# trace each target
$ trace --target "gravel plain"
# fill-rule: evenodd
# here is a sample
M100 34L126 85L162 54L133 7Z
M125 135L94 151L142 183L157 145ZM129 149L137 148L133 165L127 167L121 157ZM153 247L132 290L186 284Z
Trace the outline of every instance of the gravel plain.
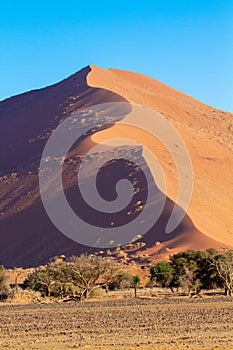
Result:
M31 349L59 350L64 349L102 349L107 350L128 349L159 349L163 350L178 349L233 349L233 299L224 297L211 297L199 299L188 299L184 297L158 297L154 298L147 298L112 300L89 300L82 303L78 302L73 302L49 304L14 304L0 303L0 349Z

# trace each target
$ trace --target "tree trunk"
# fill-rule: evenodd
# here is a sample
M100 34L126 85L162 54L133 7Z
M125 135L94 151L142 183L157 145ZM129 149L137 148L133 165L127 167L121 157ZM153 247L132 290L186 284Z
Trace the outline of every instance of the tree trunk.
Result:
M86 288L83 294L84 298L88 298L89 296L89 290L87 289Z

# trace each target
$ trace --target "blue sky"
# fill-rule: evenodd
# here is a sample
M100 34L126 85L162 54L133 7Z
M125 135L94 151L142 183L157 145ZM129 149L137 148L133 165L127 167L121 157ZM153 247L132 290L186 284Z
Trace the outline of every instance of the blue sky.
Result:
M32 89L46 86L65 78L88 64L92 64L105 68L111 67L133 71L148 75L165 83L214 107L233 112L233 0L205 0L188 1L182 0L126 1L58 1L19 1L1 0L0 8L0 100Z

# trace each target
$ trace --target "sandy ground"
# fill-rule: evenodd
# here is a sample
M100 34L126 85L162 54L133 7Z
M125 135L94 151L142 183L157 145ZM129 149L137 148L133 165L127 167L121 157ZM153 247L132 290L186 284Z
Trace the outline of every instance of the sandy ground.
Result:
M0 308L0 349L45 349L49 350L62 349L139 349L220 349L233 349L233 300L225 297L205 297L201 299L188 299L184 297L170 297L161 296L151 299L147 298L112 300L92 300L81 303L72 302L59 304L30 304L18 305L1 303Z

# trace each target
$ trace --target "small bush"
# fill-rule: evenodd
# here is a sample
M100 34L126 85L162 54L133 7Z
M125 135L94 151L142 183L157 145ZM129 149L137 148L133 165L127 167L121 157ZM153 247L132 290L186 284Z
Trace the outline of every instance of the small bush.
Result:
M15 288L11 290L8 296L8 300L11 302L16 303L26 303L37 302L41 301L41 294L42 293L31 290L24 290L20 288Z
M91 291L90 296L92 298L97 298L102 297L106 295L106 292L103 288L99 287Z

